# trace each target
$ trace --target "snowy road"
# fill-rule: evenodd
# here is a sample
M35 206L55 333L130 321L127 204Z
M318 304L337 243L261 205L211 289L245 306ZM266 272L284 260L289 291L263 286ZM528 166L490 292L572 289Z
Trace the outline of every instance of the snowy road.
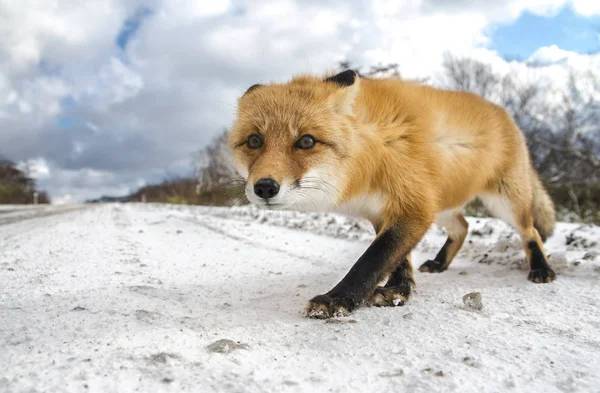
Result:
M328 321L306 319L301 314L308 299L330 289L347 271L374 236L363 225L339 217L276 213L268 216L253 210L147 205L104 205L0 224L0 392L360 392L600 392L600 230L596 227L562 223L546 245L559 278L552 284L538 286L527 281L519 239L500 221L469 218L471 232L456 262L443 274L416 273L417 287L413 299L403 308L360 308L349 317ZM433 227L412 257L416 266L434 255L445 239L441 231ZM483 311L464 308L462 296L475 290L483 295ZM227 354L207 346L224 338L240 344Z
M0 205L0 225L11 224L20 221L41 217L64 213L71 211L78 210L87 207L83 205L9 205Z

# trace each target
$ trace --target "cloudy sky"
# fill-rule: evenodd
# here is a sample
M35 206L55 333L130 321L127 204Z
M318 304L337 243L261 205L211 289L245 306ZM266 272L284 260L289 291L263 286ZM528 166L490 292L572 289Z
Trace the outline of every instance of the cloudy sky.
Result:
M75 202L105 194L122 195L139 186L175 175L192 174L191 153L205 145L216 133L231 124L237 98L251 83L284 80L297 72L323 72L345 58L358 65L396 62L405 77L437 77L444 52L473 56L491 63L500 70L536 64L536 72L556 73L557 66L600 67L600 0L433 0L387 1L279 0L275 1L209 0L0 0L0 155L18 162L29 161L41 186L49 191L56 202Z

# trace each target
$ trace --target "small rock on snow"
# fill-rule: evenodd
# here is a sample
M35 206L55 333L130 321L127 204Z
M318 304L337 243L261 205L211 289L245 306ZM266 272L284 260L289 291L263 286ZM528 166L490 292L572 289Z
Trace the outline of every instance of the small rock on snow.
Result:
M482 296L480 292L472 292L463 296L463 302L466 307L472 309L477 310L481 310L483 307L482 300Z
M226 339L221 339L211 344L206 347L210 352L223 353L227 354L237 349L249 349L249 345L242 343L237 343L234 341Z
M401 368L398 369L390 372L383 372L378 375L381 377L385 377L387 378L392 377L396 377L403 376L404 374L404 370Z
M180 357L176 354L163 352L161 352L150 356L150 360L155 363L160 363L164 364L168 362L169 358L173 359L177 359Z

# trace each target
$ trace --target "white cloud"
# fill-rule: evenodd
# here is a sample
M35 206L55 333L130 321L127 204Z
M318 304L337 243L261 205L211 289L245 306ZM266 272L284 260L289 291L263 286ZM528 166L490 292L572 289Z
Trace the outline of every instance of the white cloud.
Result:
M24 171L27 175L37 179L38 180L42 179L46 179L50 177L50 169L46 160L42 157L39 157L19 162L17 166L20 170Z
M91 130L97 132L95 131L99 131L99 127L93 123L88 121L85 125Z
M573 6L575 11L583 15L588 16L600 15L600 2L592 0L573 0Z
M207 143L214 133L231 123L237 97L252 83L287 80L293 73L309 71L321 72L346 59L361 65L395 62L405 77L431 76L438 71L444 52L472 55L492 63L496 68L525 70L525 64L508 63L488 48L490 27L496 23L511 23L524 11L547 15L555 14L568 0L491 0L487 2L431 0L408 2L388 0L338 2L331 0L206 1L188 0L150 0L107 0L100 2L19 0L0 0L0 152L16 160L42 156L52 176L43 179L43 184L56 199L68 194L75 201L101 194L127 192L141 180L158 181L168 169L180 171L191 169L189 153ZM550 46L539 50L529 59L548 66L535 72L559 76L563 57L568 65L582 67L597 64L599 57L579 55ZM126 19L133 17L142 5L152 10L123 50L117 46L116 39ZM597 6L574 0L574 9L583 14L598 13Z
M121 103L138 95L144 85L144 81L142 76L125 64L118 58L111 57L105 65L100 70L93 81L88 84L83 91L73 90L73 95L77 98L84 99L88 99L94 102L97 107L108 106Z
M192 20L198 18L212 17L224 14L232 7L231 1L225 0L203 1L171 0L162 4L163 8L163 11L169 15L170 19L179 20Z
M528 58L527 62L540 65L549 65L568 61L568 57L572 57L575 53L561 49L555 45L545 47L541 47Z
M541 47L531 55L527 62L532 64L549 66L561 64L576 69L589 69L600 68L600 54L592 55L587 55L561 49L555 45L545 47Z

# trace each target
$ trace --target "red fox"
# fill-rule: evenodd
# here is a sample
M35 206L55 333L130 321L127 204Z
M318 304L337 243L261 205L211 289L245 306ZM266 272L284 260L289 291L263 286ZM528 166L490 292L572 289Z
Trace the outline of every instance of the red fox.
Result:
M238 100L237 114L230 133L229 142L237 171L246 179L245 193L250 202L264 208L339 212L369 219L375 230L376 238L343 279L331 290L310 300L304 315L314 318L327 318L346 315L362 304L373 306L398 306L409 300L415 285L410 258L411 251L434 222L446 229L448 238L437 255L420 266L420 272L441 273L448 268L465 240L468 224L462 214L463 205L478 197L492 214L504 220L519 231L530 268L528 279L535 283L549 283L556 277L547 260L542 242L552 234L555 221L554 206L531 163L524 136L509 114L501 107L472 93L444 90L397 78L381 79L364 78L352 69L340 73L321 76L298 75L286 83L251 86Z

